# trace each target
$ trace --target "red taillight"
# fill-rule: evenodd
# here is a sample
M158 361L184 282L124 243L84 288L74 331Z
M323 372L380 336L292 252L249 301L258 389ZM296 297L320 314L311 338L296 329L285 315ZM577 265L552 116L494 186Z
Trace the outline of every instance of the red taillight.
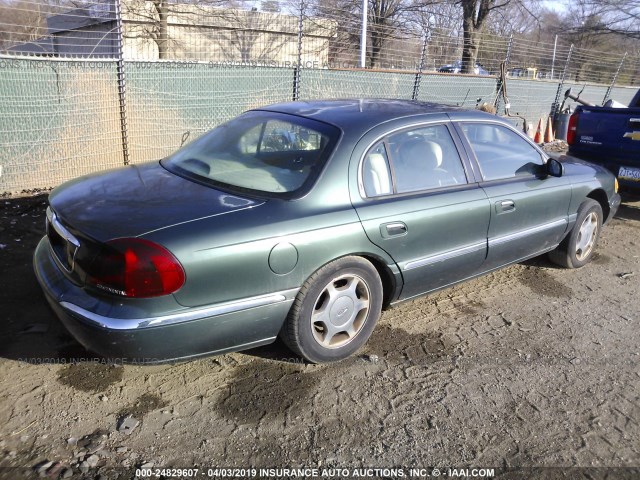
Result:
M174 256L167 250L161 246L147 240L135 238L123 238L108 242L105 248L96 257L87 269L87 283L105 291L126 297L143 298L165 295L175 292L184 285L185 277L183 268Z
M567 133L567 143L570 145L574 144L575 141L579 114L576 112L570 116Z

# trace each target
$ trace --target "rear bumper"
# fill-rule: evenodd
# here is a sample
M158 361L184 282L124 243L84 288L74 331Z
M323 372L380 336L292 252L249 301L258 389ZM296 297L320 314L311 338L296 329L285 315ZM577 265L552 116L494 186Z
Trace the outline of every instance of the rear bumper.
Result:
M119 298L93 296L71 282L62 274L51 256L48 241L45 236L39 243L34 254L34 269L39 282L51 307L69 332L86 348L115 362L134 363L157 363L248 349L274 341L286 317L296 295L297 289L195 309L182 307L170 297L144 300L128 300L126 304Z

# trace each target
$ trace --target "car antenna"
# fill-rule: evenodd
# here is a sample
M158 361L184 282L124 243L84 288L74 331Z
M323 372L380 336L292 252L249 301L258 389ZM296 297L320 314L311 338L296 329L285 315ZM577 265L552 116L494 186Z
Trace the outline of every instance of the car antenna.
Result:
M468 98L470 92L470 88L469 88L464 98L462 104L461 102L460 106L464 106L465 103L467 98Z
M187 131L183 133L180 146L181 148L185 143L188 138L189 138L190 134L190 130L187 130Z

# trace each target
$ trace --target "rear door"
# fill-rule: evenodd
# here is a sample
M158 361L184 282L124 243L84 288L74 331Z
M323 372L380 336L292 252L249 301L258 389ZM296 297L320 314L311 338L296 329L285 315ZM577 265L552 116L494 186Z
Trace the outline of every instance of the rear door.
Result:
M352 175L357 175L357 182L352 181L352 201L369 239L392 257L402 272L404 285L400 298L405 299L448 285L473 275L481 270L487 251L486 235L490 217L490 206L485 193L476 182L460 143L448 122L435 122L398 127L379 127L365 136L356 146L352 159Z
M568 210L571 197L571 186L567 177L551 177L544 174L545 156L528 139L502 123L485 121L458 122L457 126L472 152L481 181L480 185L489 199L491 216L488 234L488 253L484 268L488 270L533 256L557 245L561 240L568 224Z

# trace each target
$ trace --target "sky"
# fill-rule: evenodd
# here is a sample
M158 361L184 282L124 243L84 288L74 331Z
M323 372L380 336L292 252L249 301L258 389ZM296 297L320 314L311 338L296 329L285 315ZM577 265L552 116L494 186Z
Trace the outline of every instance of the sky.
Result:
M558 12L564 12L567 10L567 6L565 2L561 1L553 0L543 0L542 2L543 6L547 8L552 9Z

